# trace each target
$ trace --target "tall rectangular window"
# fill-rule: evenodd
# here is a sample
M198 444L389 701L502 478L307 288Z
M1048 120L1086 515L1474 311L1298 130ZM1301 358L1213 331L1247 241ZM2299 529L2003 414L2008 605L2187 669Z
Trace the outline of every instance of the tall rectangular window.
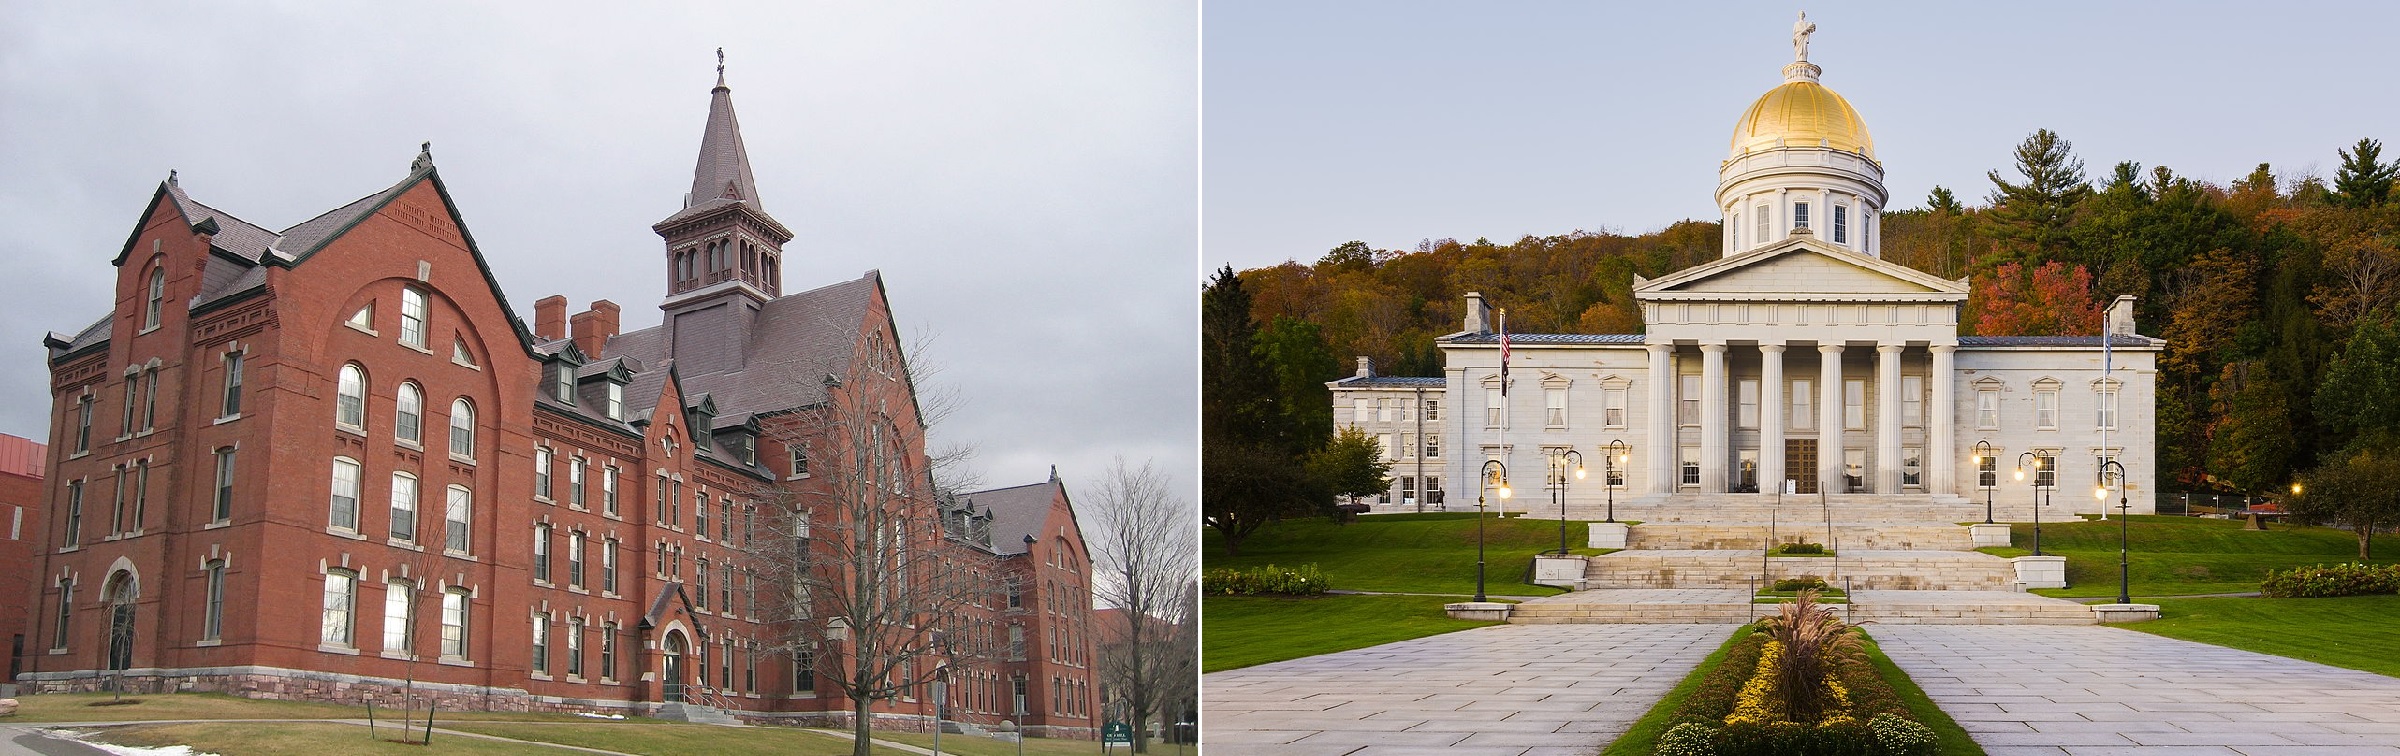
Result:
M1900 392L1903 425L1909 427L1921 427L1924 423L1924 376L1906 375L1901 378Z
M547 675L549 672L549 641L550 617L545 614L537 614L532 617L532 643L531 668L534 674Z
M604 513L610 516L619 515L618 470L614 465L604 467L602 481Z
M1422 441L1422 456L1431 459L1440 457L1440 443L1438 434L1424 434Z
M2056 487L2057 459L2055 451L2045 451L2036 453L2035 483L2036 487L2052 488Z
M615 680L616 642L615 623L603 623L600 628L600 648L598 676L604 680Z
M128 438L132 436L136 427L136 413L139 384L137 375L127 375L124 381L124 387L123 418L121 438Z
M2103 389L2098 396L2098 402L2097 421L2099 429L2114 430L2117 426L2117 392L2111 389Z
M563 360L555 362L556 379L555 388L557 400L571 405L576 403L575 390L575 379L576 367Z
M696 491L694 502L694 535L699 538L706 539L710 537L709 519L710 507L705 491Z
M401 297L401 326L399 338L401 344L421 349L425 348L427 343L427 305L424 293L414 288L404 288Z
M1729 248L1740 249L1741 245L1739 233L1741 218L1741 214L1733 211L1729 216L1725 229L1726 241Z
M1755 428L1759 426L1760 392L1760 382L1754 379L1748 379L1737 382L1737 426L1744 428Z
M696 588L692 597L697 608L703 611L708 611L711 597L709 584L711 574L709 560L705 557L699 557L695 563Z
M390 514L390 539L412 543L416 538L418 490L418 480L409 474L395 472L391 481Z
M571 531L568 541L569 586L573 588L582 588L585 584L585 555L586 535L579 531Z
M346 457L337 457L333 460L330 511L329 519L331 527L354 531L358 530L358 507L360 468L359 463Z
M2035 392L2035 428L2043 430L2053 430L2057 429L2059 392L2055 390L2041 390Z
M1372 400L1364 397L1354 397L1351 417L1353 426L1366 423L1373 419L1372 408Z
M1499 388L1486 388L1485 393L1485 428L1497 428L1501 426L1505 411L1505 395Z
M471 545L469 529L471 521L472 497L471 491L463 486L453 485L448 487L445 517L445 550L456 553L468 553Z
M1428 399L1424 401L1424 419L1427 421L1436 421L1440 419L1439 410L1439 401L1434 399Z
M1813 428L1813 382L1808 380L1792 380L1790 384L1791 397L1790 401L1791 409L1790 428L1797 430Z
M1376 400L1376 419L1381 422L1390 422L1394 420L1391 400L1380 398Z
M1995 430L1999 428L1999 391L1992 389L1982 389L1977 391L1977 428L1984 430Z
M413 653L413 583L405 580L396 580L387 584L385 597L382 651L387 653L402 654Z
M1918 447L1904 447L1902 451L1901 468L1901 485L1906 486L1922 486L1922 450Z
M1684 375L1679 377L1678 405L1678 426L1698 426L1701 421L1701 376L1693 375Z
M624 405L624 385L613 380L606 381L606 416L612 420L622 420Z
M207 579L203 634L203 640L217 640L221 639L222 629L225 569L225 561L216 560L208 563L206 570Z
M730 545L734 540L734 519L735 505L732 499L728 497L721 500L720 504L719 521L719 541Z
M1978 472L1977 487L1986 489L1995 488L1998 482L1998 457L1993 455L1981 456L1977 466Z
M211 521L222 522L228 520L233 497L235 450L231 448L223 448L216 452L215 488L212 504Z
M61 579L58 583L60 598L51 645L52 650L62 650L67 648L71 622L74 582L70 579Z
M722 574L719 589L720 597L719 605L721 611L729 614L733 613L734 605L735 576L736 572L735 566L729 562L721 566Z
M582 619L570 619L566 634L567 674L571 677L582 677L584 673L582 646L583 624Z
M1546 427L1561 428L1567 426L1567 401L1566 390L1562 388L1545 388Z
M1626 428L1627 417L1628 390L1621 388L1604 390L1604 426L1608 428Z
M815 689L815 655L812 651L803 649L794 654L794 663L793 688L795 694L812 693ZM1021 628L1013 628L1012 636L1021 631Z
M587 505L586 488L586 460L579 456L569 458L569 482L570 504L575 507L581 508Z
M68 482L68 496L66 518L66 529L63 540L63 546L74 547L80 545L80 533L83 515L83 504L85 483L82 479Z
M441 655L462 660L467 656L468 646L467 624L469 617L469 597L463 589L452 589L444 593L442 611L442 642Z
M1754 207L1753 213L1755 228L1751 242L1753 246L1762 245L1772 238L1771 218L1768 206L1762 204Z
M235 416L241 414L244 352L228 352L224 358L225 372L223 386L220 416L225 417Z
M88 452L95 403L93 397L87 395L79 399L77 413L77 425L76 438L74 450L78 454Z
M160 380L162 371L154 369L146 372L144 409L142 423L142 429L146 432L154 429Z
M1680 476L1682 485L1697 486L1701 481L1701 452L1700 447L1694 446L1681 447Z
M548 499L552 497L552 470L553 452L549 448L537 447L535 451L535 497L542 499Z
M614 593L618 588L617 573L618 557L618 541L613 538L603 540L601 556L602 560L601 575L603 592Z
M137 462L135 474L135 492L131 519L128 530L137 533L142 532L146 518L146 510L148 483L151 467L147 459Z
M538 582L546 583L552 580L551 555L552 526L545 524L537 524L534 529L534 539L532 553L532 565L533 579Z
M1865 429L1865 381L1861 379L1844 380L1844 408L1844 427L1848 429Z
M1847 244L1848 214L1848 206L1837 204L1832 206L1832 242L1839 244Z
M1794 202L1792 210L1794 228L1811 228L1811 221L1810 204L1806 202Z
M328 570L324 589L321 643L342 646L350 646L354 643L352 615L355 604L356 576L347 570Z

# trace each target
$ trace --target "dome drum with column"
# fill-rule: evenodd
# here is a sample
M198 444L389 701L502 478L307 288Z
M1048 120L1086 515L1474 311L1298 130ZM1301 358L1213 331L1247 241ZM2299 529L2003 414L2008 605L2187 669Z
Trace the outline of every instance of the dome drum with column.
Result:
M1883 167L1875 158L1872 138L1862 118L1843 97L1818 83L1819 66L1797 61L1785 69L1786 82L1762 95L1740 116L1729 146L1729 157L1721 165L1717 202L1725 228L1723 251L1726 257L1788 239L1795 228L1806 228L1822 242L1870 256L1880 256L1880 212L1888 197L1883 184Z

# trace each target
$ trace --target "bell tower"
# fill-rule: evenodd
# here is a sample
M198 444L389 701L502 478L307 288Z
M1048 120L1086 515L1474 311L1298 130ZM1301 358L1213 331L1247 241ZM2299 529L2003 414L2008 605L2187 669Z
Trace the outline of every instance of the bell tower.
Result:
M765 302L780 296L781 248L794 235L763 209L724 75L723 49L718 49L717 75L690 191L684 196L682 208L652 227L665 241L667 292L662 304L670 353L680 362L699 356L702 363L740 359L740 350L715 350L709 355L686 355L676 334L695 328L711 332L710 341L731 338L733 344L744 344L757 309ZM690 368L733 368L739 365L690 364Z

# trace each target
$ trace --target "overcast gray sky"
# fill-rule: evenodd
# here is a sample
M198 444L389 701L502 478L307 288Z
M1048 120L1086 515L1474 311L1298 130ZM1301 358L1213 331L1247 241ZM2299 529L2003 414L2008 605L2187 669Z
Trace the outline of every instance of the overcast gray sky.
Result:
M1205 261L1250 268L1294 258L1311 262L1347 239L1406 250L1427 238L1512 240L1584 229L1642 233L1687 218L1715 219L1711 199L1735 120L1756 97L1780 83L1796 9L1818 25L1809 56L1866 120L1884 164L1893 208L1920 207L1937 183L1978 204L1991 188L1984 171L2009 167L2011 149L2039 127L2068 137L2096 177L2124 159L2225 183L2268 161L2280 172L2312 166L2330 180L2342 149L2362 137L2400 141L2400 98L2392 97L2392 38L2400 7L2389 2L1634 3L1548 2L1475 3L1356 0L1302 4L1215 0L1205 5Z
M627 330L656 324L664 280L661 242L648 227L677 209L689 188L720 45L764 206L798 235L785 248L785 290L798 291L882 270L901 331L935 333L931 356L966 403L935 441L976 444L989 486L1038 482L1053 463L1081 495L1115 456L1155 460L1196 501L1197 13L1191 3L785 3L633 4L224 2L205 4L10 2L0 9L0 394L0 431L45 440L49 402L42 334L80 329L108 311L116 253L169 168L197 200L274 230L395 184L427 140L468 226L522 318L538 297L564 293L576 310L602 297L621 303Z

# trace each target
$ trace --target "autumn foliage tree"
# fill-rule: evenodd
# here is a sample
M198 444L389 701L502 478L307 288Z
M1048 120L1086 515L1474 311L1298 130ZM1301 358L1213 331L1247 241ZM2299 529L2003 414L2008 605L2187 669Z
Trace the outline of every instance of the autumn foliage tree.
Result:
M2091 275L2088 270L2050 261L2028 273L2018 263L2003 264L1989 276L1975 283L1971 296L1976 302L1975 333L1986 335L2061 336L2098 335L2103 317L2098 303L2093 299Z

